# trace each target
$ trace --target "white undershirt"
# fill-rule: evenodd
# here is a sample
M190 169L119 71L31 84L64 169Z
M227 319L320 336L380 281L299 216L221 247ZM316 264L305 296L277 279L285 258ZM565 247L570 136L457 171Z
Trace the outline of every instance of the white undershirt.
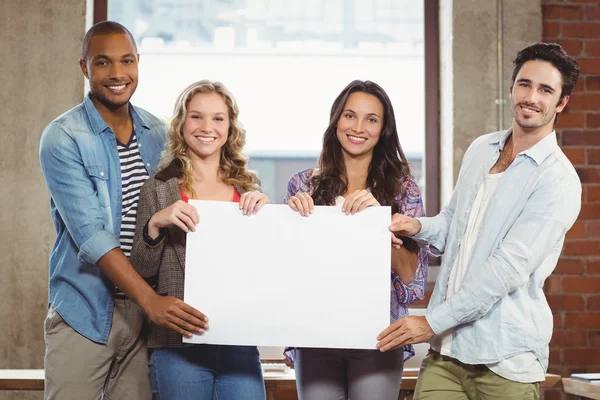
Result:
M480 230L480 225L484 217L491 198L503 173L487 174L486 179L479 189L472 207L466 230L455 265L450 274L448 284L447 299L459 290L462 282ZM544 381L545 377L544 369L535 355L531 351L508 358L500 362L486 365L489 369L498 375L508 380L525 383ZM453 328L442 334L440 353L451 357Z

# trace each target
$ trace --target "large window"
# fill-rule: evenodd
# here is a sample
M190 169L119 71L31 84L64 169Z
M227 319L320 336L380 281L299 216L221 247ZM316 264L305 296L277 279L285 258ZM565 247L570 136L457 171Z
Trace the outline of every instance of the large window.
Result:
M424 2L412 0L108 0L108 18L123 23L135 36L140 52L140 83L132 101L160 117L169 119L177 95L189 84L200 79L220 80L230 89L238 101L240 109L240 119L247 131L247 153L250 157L251 167L259 173L264 190L274 203L283 200L288 178L298 170L315 166L321 147L323 133L327 125L330 107L337 94L353 79L367 79L379 83L389 94L395 109L401 144L411 163L413 174L424 192L423 164L425 143Z

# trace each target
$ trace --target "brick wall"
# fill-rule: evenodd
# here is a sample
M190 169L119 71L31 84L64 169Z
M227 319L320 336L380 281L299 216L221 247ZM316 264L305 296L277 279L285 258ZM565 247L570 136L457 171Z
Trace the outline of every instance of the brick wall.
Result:
M546 290L548 301L554 313L555 330L550 347L550 363L549 372L567 376L574 372L600 372L600 1L590 1L543 0L543 37L545 42L556 42L562 45L567 52L578 59L582 70L582 74L566 110L557 127L562 148L577 170L583 185L582 208L579 218L568 234L562 256L554 273L547 281ZM568 399L560 390L546 390L544 399Z

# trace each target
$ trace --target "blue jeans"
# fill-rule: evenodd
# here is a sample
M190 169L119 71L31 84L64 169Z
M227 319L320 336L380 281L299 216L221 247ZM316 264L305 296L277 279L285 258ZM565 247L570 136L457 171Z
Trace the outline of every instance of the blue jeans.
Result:
M264 400L266 396L259 354L255 346L195 345L191 347L150 349L149 356L150 375L153 395L153 400Z

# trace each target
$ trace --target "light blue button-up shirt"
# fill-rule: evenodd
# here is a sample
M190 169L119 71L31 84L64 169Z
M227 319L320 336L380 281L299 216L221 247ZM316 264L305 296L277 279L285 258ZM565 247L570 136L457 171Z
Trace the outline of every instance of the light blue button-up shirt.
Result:
M114 304L112 293L115 287L102 272L97 264L98 260L110 250L120 247L119 238L121 223L122 190L120 164L115 135L99 114L90 98L86 96L84 102L63 114L49 124L42 134L40 146L40 163L50 194L50 209L57 235L50 257L49 274L49 302L70 326L84 336L96 342L106 343L110 331ZM149 174L155 169L165 144L166 137L164 124L150 113L129 105L141 157Z
M577 218L581 205L581 183L574 168L557 144L556 136L553 132L528 149L520 153L504 173L484 215L472 255L460 289L447 299L448 278L457 258L475 197L485 177L497 160L506 140L512 130L484 135L475 140L465 154L457 183L450 201L436 217L419 218L423 228L415 237L427 241L433 254L444 255L433 293L425 317L436 335L454 327L451 353L449 356L467 364L492 364L526 352L532 352L547 370L549 352L548 345L552 334L553 318L543 292L544 281L552 272L560 255L565 235ZM434 336L431 343L438 343L440 336Z

